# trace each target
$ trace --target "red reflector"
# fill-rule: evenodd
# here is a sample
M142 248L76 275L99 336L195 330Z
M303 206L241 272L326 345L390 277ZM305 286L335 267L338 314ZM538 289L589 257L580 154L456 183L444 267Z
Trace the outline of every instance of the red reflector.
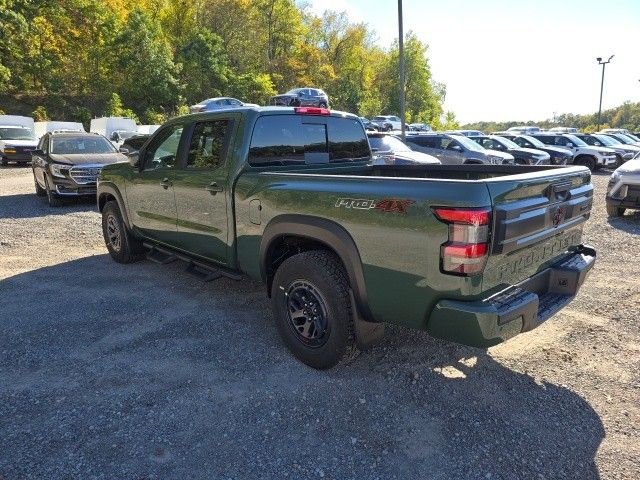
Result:
M330 110L325 108L315 107L295 107L294 109L295 113L299 114L316 115L330 115Z
M489 221L489 210L485 209L470 209L448 208L435 208L434 211L436 216L442 221L449 223L460 223L474 225L488 225Z
M444 255L446 256L462 258L476 258L485 256L487 253L487 246L484 242L479 244L453 245L448 245L444 246Z

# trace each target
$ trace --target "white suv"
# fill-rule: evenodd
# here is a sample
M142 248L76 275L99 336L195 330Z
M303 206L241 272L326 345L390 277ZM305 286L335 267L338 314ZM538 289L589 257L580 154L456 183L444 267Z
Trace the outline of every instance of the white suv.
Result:
M602 167L614 167L617 163L617 159L615 150L609 148L590 146L585 142L573 134L556 134L548 132L541 133L530 135L546 144L567 148L571 150L574 156L573 160L573 164L585 165L592 171Z
M386 115L380 115L382 116L377 116L372 119L372 123L378 126L379 130L384 131L397 130L401 130L401 121L399 117Z

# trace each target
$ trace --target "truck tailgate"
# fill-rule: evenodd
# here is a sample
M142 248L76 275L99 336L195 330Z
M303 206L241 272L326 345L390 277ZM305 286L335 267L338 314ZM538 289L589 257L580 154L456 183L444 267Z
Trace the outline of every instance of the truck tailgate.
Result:
M483 291L504 284L515 284L543 269L564 255L567 251L581 243L583 226L591 211L593 190L589 171L583 167L573 167L547 170L540 172L487 180L487 184L492 200L493 211L491 249L483 277Z

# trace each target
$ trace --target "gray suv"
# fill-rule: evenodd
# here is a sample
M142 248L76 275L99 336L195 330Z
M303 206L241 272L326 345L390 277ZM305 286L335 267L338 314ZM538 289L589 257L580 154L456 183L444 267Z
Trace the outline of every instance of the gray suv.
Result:
M306 106L328 108L329 104L329 99L327 94L322 90L314 88L295 88L283 94L273 96L270 100L270 105L283 106Z
M406 137L406 143L413 149L433 156L439 159L442 164L514 164L514 157L510 154L493 150L487 150L472 140L462 135L442 134L408 134Z

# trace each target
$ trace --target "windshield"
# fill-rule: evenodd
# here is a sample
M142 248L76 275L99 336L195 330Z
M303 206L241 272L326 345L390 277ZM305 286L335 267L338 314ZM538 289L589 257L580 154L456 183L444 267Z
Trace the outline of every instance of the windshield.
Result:
M467 149L478 152L483 152L486 150L474 141L462 135L455 135L451 137L454 138Z
M509 139L500 137L502 138L494 138L493 140L501 144L510 149L516 149L520 148L520 146L516 144L516 143Z
M625 134L623 134L619 133L618 135L617 133L615 138L617 138L626 144L632 144L636 142L631 138Z
M524 135L520 137L523 138L536 147L545 147L545 144L543 143L539 140L533 137L526 135Z
M18 127L0 127L0 140L35 140L35 136L33 131L31 129Z
M64 136L51 138L51 154L96 154L113 153L116 151L112 144L105 138L101 136Z
M410 151L412 150L401 141L393 137L385 136L383 137L369 137L369 142L372 149L376 149L379 151L388 151L390 150L395 152Z
M567 134L566 133L565 137L571 140L576 146L583 147L588 146L587 143L582 140L576 136L575 135Z
M618 140L611 137L609 137L605 135L594 135L594 137L598 139L600 142L606 146L610 146L619 145L623 143L619 141Z
M640 141L640 137L639 139L635 134L627 133L625 135L630 138L636 142Z

